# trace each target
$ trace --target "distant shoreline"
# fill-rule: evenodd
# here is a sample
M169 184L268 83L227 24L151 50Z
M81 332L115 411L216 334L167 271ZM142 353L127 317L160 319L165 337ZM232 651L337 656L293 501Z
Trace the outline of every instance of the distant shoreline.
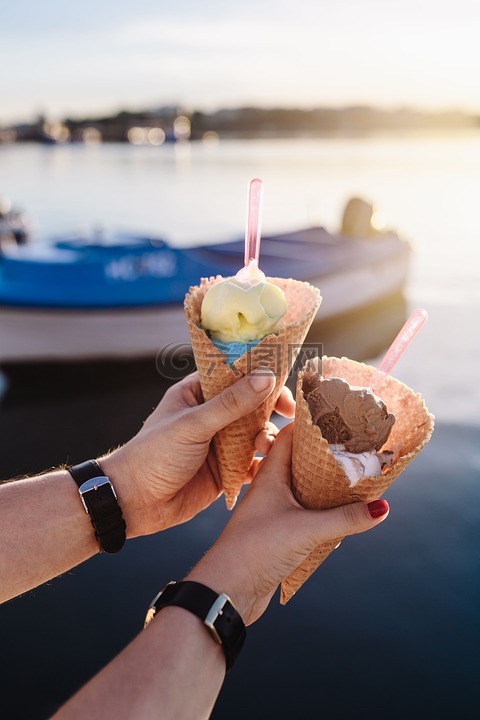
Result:
M41 115L33 122L0 127L0 143L23 142L37 142L47 144L82 142L89 144L100 142L122 142L141 145L149 144L154 145L185 140L193 140L295 138L357 138L384 135L409 136L428 133L454 133L480 130L480 116L459 111L430 112L407 109L388 111L366 106L345 107L347 108L287 109L238 108L206 113L198 111L188 112L180 108L172 107L140 111L122 111L107 117L53 120Z

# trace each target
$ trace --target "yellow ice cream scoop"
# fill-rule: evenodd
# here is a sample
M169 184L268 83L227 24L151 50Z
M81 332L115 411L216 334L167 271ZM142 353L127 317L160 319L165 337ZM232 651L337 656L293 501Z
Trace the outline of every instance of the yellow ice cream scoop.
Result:
M247 342L261 339L267 335L280 329L281 321L287 310L287 304L284 292L278 287L267 281L264 274L258 266L260 243L260 214L262 190L262 182L257 179L250 181L247 208L247 226L245 238L245 257L244 266L235 276L220 281L211 286L203 299L201 311L201 322L203 329L210 331L211 337L220 343Z
M224 343L233 342L244 342L261 339L270 333L278 331L281 326L281 321L287 310L287 304L284 293L280 288L265 280L264 274L258 271L245 281L240 280L237 276L225 279L211 286L203 300L201 311L201 323L203 328L210 331L211 336L216 340Z

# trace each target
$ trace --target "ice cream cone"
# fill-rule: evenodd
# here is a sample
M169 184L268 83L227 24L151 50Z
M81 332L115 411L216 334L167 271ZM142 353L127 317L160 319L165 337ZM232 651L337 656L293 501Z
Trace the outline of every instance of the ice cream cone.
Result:
M209 287L223 278L218 276L207 279L203 278L199 286L192 287L185 299L185 312L195 359L204 398L208 400L257 367L267 367L275 373L276 381L274 391L255 411L231 424L216 434L214 438L214 447L228 509L232 509L245 480L255 453L255 437L269 419L289 372L307 334L321 301L319 290L308 283L291 279L267 278L268 281L280 287L285 293L288 309L283 319L283 328L276 334L268 335L230 366L226 363L226 356L215 348L207 334L200 326L202 301Z
M389 411L397 418L384 448L394 452L392 465L384 470L381 477L364 477L352 488L342 468L336 461L330 451L328 442L323 438L320 429L313 423L304 393L308 391L308 377L320 371L323 377L343 377L350 385L371 387L375 368L345 358L323 357L321 361L317 358L309 361L298 375L292 459L293 492L299 503L308 509L327 509L358 501L369 502L380 497L429 440L433 431L434 419L427 409L421 397L395 378L388 376L377 394L385 403ZM316 548L281 585L281 603L285 604L343 539L338 538Z

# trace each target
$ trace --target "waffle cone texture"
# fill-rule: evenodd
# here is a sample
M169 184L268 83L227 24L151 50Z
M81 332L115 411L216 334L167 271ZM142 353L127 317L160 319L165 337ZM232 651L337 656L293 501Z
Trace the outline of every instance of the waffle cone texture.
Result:
M245 480L255 454L255 437L264 427L272 412L289 373L321 302L319 290L308 283L291 279L271 278L266 279L281 288L285 293L288 309L283 321L283 327L278 333L266 336L258 344L229 366L223 353L216 349L205 331L200 326L202 301L208 289L223 278L219 276L201 280L200 285L191 287L185 299L184 307L194 355L204 398L206 402L258 366L268 368L277 376L273 392L256 410L219 431L213 439L216 458L228 509L232 509Z
M369 502L380 497L431 438L434 427L434 418L428 411L421 397L404 384L388 375L377 394L385 402L387 409L395 415L395 423L387 441L382 449L393 451L393 463L378 477L364 477L352 488L342 468L335 460L318 426L313 424L305 393L309 391L308 379L319 372L324 378L339 377L345 379L350 385L371 387L376 368L345 358L323 357L321 361L317 358L309 361L298 375L292 459L292 488L297 501L308 509L327 509L360 501ZM343 538L338 538L317 547L282 584L280 602L285 604L338 545Z

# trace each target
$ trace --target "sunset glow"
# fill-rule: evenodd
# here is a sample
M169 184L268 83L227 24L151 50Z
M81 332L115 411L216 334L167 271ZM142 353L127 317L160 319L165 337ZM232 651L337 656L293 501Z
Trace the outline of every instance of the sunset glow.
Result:
M19 0L4 7L0 36L0 52L3 71L0 123L27 118L40 111L59 117L107 112L120 108L171 105L204 110L243 105L315 107L329 105L369 104L385 107L410 107L480 111L478 88L480 61L477 38L480 19L480 6L471 0L439 3L432 0L417 1L342 0L300 0L296 3L269 0L247 1L239 5L208 0L200 4L187 0L166 4L147 0L140 8L126 2L84 0L81 7L74 8L56 0L44 5L31 0Z

